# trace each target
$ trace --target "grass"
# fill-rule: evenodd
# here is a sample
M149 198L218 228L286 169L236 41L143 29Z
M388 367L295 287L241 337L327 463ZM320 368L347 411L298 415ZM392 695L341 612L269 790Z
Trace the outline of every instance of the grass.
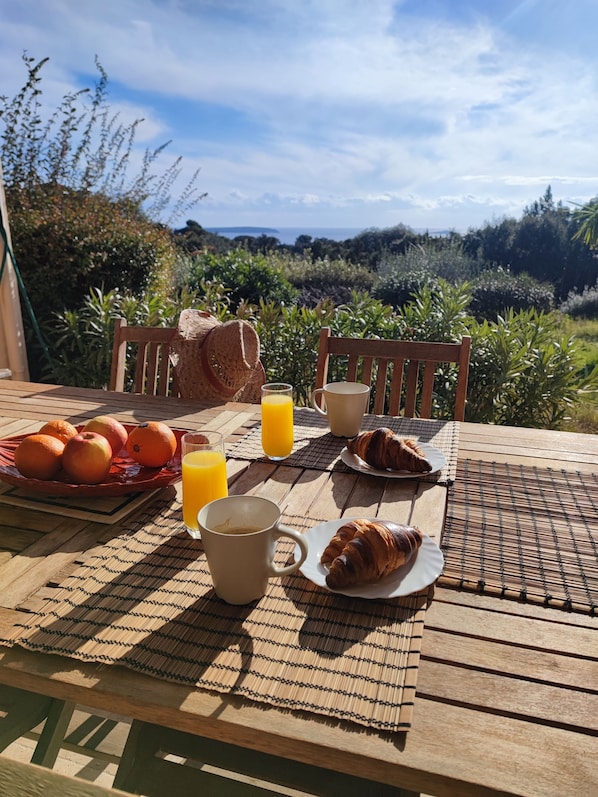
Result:
M598 365L598 319L573 319L569 317L563 317L563 329L567 334L575 336L579 342L586 368L588 372ZM577 407L563 427L566 431L571 431L589 434L598 434L598 395L593 395Z

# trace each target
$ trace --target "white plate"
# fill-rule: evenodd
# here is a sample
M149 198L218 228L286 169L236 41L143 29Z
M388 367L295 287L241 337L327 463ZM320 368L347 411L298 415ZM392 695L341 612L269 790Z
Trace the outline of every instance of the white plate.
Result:
M440 450L428 443L418 443L418 446L432 467L431 471L425 473L415 472L404 470L380 470L373 467L367 463L358 456L348 451L347 447L343 448L340 455L343 462L351 468L357 471L365 474L390 478L406 479L407 478L419 478L432 475L442 470L446 464L446 459L444 455Z
M359 585L339 590L330 590L325 581L328 569L321 564L320 559L325 548L340 526L352 520L352 518L343 518L320 524L304 533L308 543L308 555L300 570L307 579L329 591L349 596L373 599L380 598L390 598L409 595L430 585L437 579L443 570L444 560L442 552L433 540L424 533L422 544L413 558L405 565L377 582ZM295 561L299 560L299 549L297 545L294 553Z

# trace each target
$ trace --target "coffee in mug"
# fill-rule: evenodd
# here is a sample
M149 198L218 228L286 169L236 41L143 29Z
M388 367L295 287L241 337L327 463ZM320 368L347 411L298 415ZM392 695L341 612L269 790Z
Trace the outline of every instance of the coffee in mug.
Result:
M336 382L327 384L322 388L314 390L312 394L312 405L318 413L327 417L331 433L335 436L350 438L355 436L360 432L363 416L367 409L370 391L370 386L356 382ZM323 401L323 409L319 405L317 399L321 394Z
M307 557L307 541L300 533L280 523L281 512L276 503L262 497L241 495L226 497L210 502L199 511L198 523L210 573L216 594L230 604L247 604L263 596L266 592L269 578L291 574L298 570ZM280 569L274 563L277 539L281 537L290 537L298 544L301 554L298 561Z

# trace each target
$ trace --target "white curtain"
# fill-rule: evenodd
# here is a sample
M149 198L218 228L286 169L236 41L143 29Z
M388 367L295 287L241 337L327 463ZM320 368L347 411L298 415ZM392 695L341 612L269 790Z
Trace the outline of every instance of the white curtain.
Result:
M0 369L7 368L12 372L12 379L25 381L29 380L29 373L18 285L17 279L10 255L5 249L4 237L0 234L0 264L6 260L0 284ZM2 170L0 165L0 220L6 234L9 246L11 246L10 233L7 208L2 178Z

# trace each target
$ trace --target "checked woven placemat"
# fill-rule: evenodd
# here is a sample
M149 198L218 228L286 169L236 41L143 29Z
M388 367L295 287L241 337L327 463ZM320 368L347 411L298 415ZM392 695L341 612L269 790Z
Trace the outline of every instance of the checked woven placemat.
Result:
M598 475L551 469L466 460L459 463L456 482L449 489L447 516L440 544L445 556L445 569L439 581L440 585L455 587L592 614L598 611Z
M62 583L37 614L25 616L21 625L0 642L87 661L122 665L158 678L222 693L231 693L286 709L303 710L388 731L407 730L411 723L428 592L394 600L368 600L336 596L312 584L299 573L283 579L272 579L266 597L248 606L229 606L214 595L201 543L190 538L182 528L180 504L163 500L159 515L155 508L132 521L127 531L98 550ZM301 531L319 523L322 519L288 516L283 520ZM279 541L277 563L285 564L292 555L292 541Z
M340 459L340 455L347 442L345 438L336 437L330 434L327 420L310 408L296 408L294 415L295 442L292 454L280 464L323 470L350 470ZM459 425L453 421L442 421L385 416L365 415L361 431L368 431L384 426L390 428L402 437L409 437L434 446L444 453L447 463L446 467L438 474L420 478L438 483L450 483L455 478L459 437ZM227 456L231 458L266 461L261 446L261 426L258 425L238 441L227 447Z

